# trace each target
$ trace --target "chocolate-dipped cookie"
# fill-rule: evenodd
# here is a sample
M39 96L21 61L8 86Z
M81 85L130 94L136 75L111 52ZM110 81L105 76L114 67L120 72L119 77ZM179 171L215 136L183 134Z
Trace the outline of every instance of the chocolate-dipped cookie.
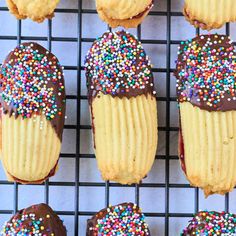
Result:
M118 205L109 207L104 209L100 211L90 219L88 220L87 225L87 231L86 236L92 236L109 235L113 236L117 235L136 236L140 235L145 236L149 236L151 235L146 222L145 221L145 217L138 206L132 203L124 203Z
M209 211L202 211L197 214L194 217L189 223L189 225L183 231L181 235L182 236L190 236L194 235L205 236L205 235L212 236L219 235L223 236L224 235L230 236L236 235L236 215L224 212L220 213L212 211L208 212Z
M28 235L57 236L67 236L65 225L64 227L63 223L57 215L48 205L44 204L38 204L21 210L15 215L7 222L6 222L1 231L0 235L5 236L21 236L25 235L30 236Z
M9 179L23 183L38 183L43 181L54 174L56 170L61 147L62 137L65 115L65 97L64 78L62 68L57 58L51 53L37 43L23 43L10 52L2 65L0 75L0 101L3 109L2 122L2 162Z
M140 42L132 35L124 31L114 33L108 32L94 42L86 57L86 74L88 86L88 97L91 113L95 152L98 163L98 166L104 180L110 180L125 184L139 183L147 174L151 168L154 161L157 145L157 107L150 62Z
M179 153L183 169L188 179L192 185L202 188L207 196L214 193L224 194L233 189L236 184L236 176L235 172L236 164L236 154L235 150L236 142L236 93L235 95L236 83L235 79L236 73L236 56L234 46L228 36L215 34L211 35L202 35L190 40L181 43L178 55L176 74L177 82L177 94L180 110L180 126Z
M122 26L126 28L133 28L138 26L144 19L146 17L153 6L154 2L154 0L144 0L140 1L132 0L127 1L123 0L112 0L108 1L100 0L96 0L96 5L98 13L101 19L110 25L110 26L114 28L120 26Z

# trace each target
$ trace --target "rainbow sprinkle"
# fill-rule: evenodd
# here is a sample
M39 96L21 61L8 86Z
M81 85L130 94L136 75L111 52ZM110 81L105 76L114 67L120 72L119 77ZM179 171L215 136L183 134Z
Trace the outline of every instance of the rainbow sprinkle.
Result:
M34 114L38 114L42 112L48 120L52 120L57 115L61 115L62 108L57 105L57 96L62 96L64 88L63 77L63 72L57 58L48 51L36 43L27 43L19 46L12 51L1 68L1 78L0 87L2 91L1 96L2 101L8 106L13 109L16 113L24 118L29 118ZM58 91L54 91L56 86L59 87Z
M13 217L13 219L9 222L5 223L4 227L0 233L0 235L5 236L29 236L33 235L38 236L54 236L56 235L50 231L52 230L48 229L45 229L44 225L44 221L42 217L38 218L36 216L33 212L29 214L22 214L20 218ZM46 216L47 220L48 218L49 220L50 216L48 213ZM44 232L46 231L47 233Z
M236 83L235 79L236 73L236 59L234 46L227 36L214 34L216 35L202 35L192 40L192 39L181 43L178 54L177 69L176 75L177 79L177 91L178 101L181 102L189 101L198 104L204 104L205 107L216 111L219 107L226 106L225 104L236 100Z
M198 235L217 236L217 235L224 236L231 236L236 235L236 218L234 214L226 213L224 212L220 213L214 212L202 211L197 214L190 223L188 227L183 231L182 236Z
M99 234L97 235L104 235L115 236L119 235L126 236L131 236L144 235L142 236L150 235L148 228L148 226L145 222L145 217L140 211L137 206L137 205L132 204L122 205L123 204L112 207L108 207L106 215L101 219L98 219L97 222L96 229L92 229Z
M97 92L103 92L104 94L119 95L126 95L130 92L139 90L141 95L146 89L150 89L153 94L156 94L153 90L153 76L151 70L151 63L140 42L132 35L124 31L121 31L116 33L108 32L96 40L87 55L85 63L86 73L88 80L88 89Z

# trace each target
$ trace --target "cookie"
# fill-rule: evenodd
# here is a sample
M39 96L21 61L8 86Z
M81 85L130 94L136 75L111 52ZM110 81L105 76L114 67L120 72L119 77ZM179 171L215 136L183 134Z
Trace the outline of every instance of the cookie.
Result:
M146 17L153 6L153 0L146 0L142 1L132 0L127 1L123 0L112 0L108 1L100 0L96 0L96 3L97 11L101 19L107 23L110 27L115 28L119 26L122 26L126 28L133 28L138 26L144 19Z
M29 18L39 23L44 21L46 19L50 19L54 17L54 11L59 2L59 0L6 0L9 11L18 19L24 19Z
M192 185L203 189L206 196L215 193L224 194L232 190L236 184L236 175L235 171L236 165L236 154L235 150L236 142L236 93L235 95L236 83L235 79L236 71L236 59L235 50L232 42L227 36L214 34L212 35L202 35L190 40L181 43L177 63L176 78L177 76L177 94L180 110L180 130L179 153L183 169L188 179Z
M109 180L124 184L128 184L139 183L149 172L154 162L157 146L157 107L150 61L145 52L140 42L132 35L124 31L114 33L108 32L94 42L87 55L85 64L88 87L88 97L91 113L95 152L98 163L98 167L104 180Z
M208 30L221 28L224 24L228 22L232 22L236 21L236 8L235 1L233 0L197 0L199 1L193 0L185 0L185 4L184 8L183 13L185 17L190 23L196 27L199 27L204 30Z
M9 180L24 183L41 183L49 177L54 175L57 169L58 161L62 142L62 138L65 116L65 97L64 78L62 68L57 58L50 52L37 43L23 43L11 51L3 63L0 74L0 101L3 109L2 120L2 155L1 159L5 170Z

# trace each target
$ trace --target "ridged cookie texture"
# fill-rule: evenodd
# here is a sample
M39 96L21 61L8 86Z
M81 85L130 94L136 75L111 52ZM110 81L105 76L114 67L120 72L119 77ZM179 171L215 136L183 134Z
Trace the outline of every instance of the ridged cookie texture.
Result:
M200 27L205 30L209 30L218 28L222 27L225 23L229 22L233 22L236 21L236 5L234 0L197 0L199 1L193 0L185 0L185 4L183 12L186 18L190 23L196 27Z
M3 154L2 161L5 169L10 176L7 177L18 180L23 183L32 182L39 182L44 181L44 179L56 171L57 164L61 146L60 138L55 138L55 131L44 115L35 115L35 117L28 119L15 118L14 116L9 117L8 113L2 117L3 133Z
M223 35L202 35L192 39L181 43L177 63L176 78L177 76L177 95L180 108L180 120L179 153L182 166L188 179L192 185L203 189L206 196L215 193L224 194L232 190L236 184L236 176L235 172L236 162L236 118L236 83L235 79L236 71L236 59L234 47L232 43L228 37Z
M1 121L2 123L2 162L9 180L27 184L30 183L41 183L49 177L54 175L57 169L58 160L61 147L62 135L64 123L65 111L65 95L63 71L57 59L54 55L38 44L34 43L24 43L14 49L6 58L1 68L0 79L0 98L3 112Z
M236 171L235 173L236 165L236 111L219 112L215 111L210 112L193 106L192 104L186 102L180 104L181 123L184 146L185 167L188 178L192 185L204 189L205 194L208 195L212 193L219 193L224 194L227 192L232 190L236 184Z
M134 36L124 31L114 33L108 32L94 42L86 58L86 73L88 84L88 96L91 112L95 152L98 163L98 166L104 180L109 180L124 184L139 183L147 174L150 170L154 162L157 145L157 107L150 62L143 49L142 45Z
M145 221L145 217L140 208L136 204L130 203L123 203L115 206L111 206L100 211L90 219L88 220L87 225L87 231L86 236L109 235L125 235L129 236L133 235L140 236L151 236L147 223Z
M16 16L17 19L24 19L29 18L37 22L43 22L46 18L50 19L54 17L54 11L60 0L6 0L9 10L12 14Z
M157 119L156 102L151 95L141 95L135 98L114 98L110 95L105 95L101 94L99 98L94 100L92 105L94 120L96 151L96 155L98 162L98 166L102 173L103 179L108 180L110 179L114 181L126 184L127 183L138 183L146 174L151 169L153 162L153 157L155 156L157 140L156 135L157 131L152 127L156 127Z
M203 235L207 235L211 236L218 235L227 235L232 236L236 234L236 215L234 214L229 213L225 212L220 212L222 213L211 211L199 211L193 218L189 223L189 225L183 231L181 235L182 236Z
M110 26L114 28L120 26L122 26L126 28L133 28L138 26L143 20L147 15L153 6L153 0L143 0L145 1L133 0L128 1L122 0L112 0L108 1L100 0L96 0L96 5L98 13L101 19L110 25Z
M0 235L5 236L37 235L52 236L66 236L67 234L66 229L61 220L57 215L48 205L42 203L40 204L34 205L27 208L21 210L16 214L7 222L4 225L0 234Z

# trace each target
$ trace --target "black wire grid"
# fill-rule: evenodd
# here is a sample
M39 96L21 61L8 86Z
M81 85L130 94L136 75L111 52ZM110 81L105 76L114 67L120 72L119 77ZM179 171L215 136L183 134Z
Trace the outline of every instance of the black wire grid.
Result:
M82 125L80 120L81 112L81 100L87 100L87 97L81 94L81 79L85 79L81 74L84 69L82 62L83 59L81 55L82 47L82 42L93 42L96 38L82 38L82 14L97 14L96 10L86 9L82 8L82 0L78 0L78 8L74 9L56 9L55 13L71 13L78 14L78 34L76 38L62 37L52 37L52 21L48 19L47 33L47 37L40 37L22 36L22 24L21 20L18 20L17 27L17 36L0 36L0 40L16 40L19 45L22 40L39 41L47 41L47 49L51 50L52 46L52 42L77 42L77 66L64 66L64 70L77 70L77 95L68 95L66 99L77 101L77 120L76 125L65 125L65 129L76 130L76 153L61 153L59 157L66 158L75 158L75 182L58 182L46 181L44 185L44 199L45 203L49 203L49 186L71 186L75 188L75 196L74 211L57 211L58 215L74 216L74 235L80 235L79 220L80 215L89 217L96 212L81 211L79 207L79 187L105 187L105 198L104 207L109 206L110 198L110 187L122 187L119 184L106 182L105 183L87 182L81 182L79 177L80 163L80 158L95 158L94 154L86 154L80 153L80 147L81 143L80 136L81 130L88 130L92 127L88 125ZM184 15L180 12L175 12L171 11L171 2L176 0L166 0L167 8L167 12L159 11L152 11L148 14L155 16L162 16L166 17L167 21L166 40L143 40L141 33L141 26L138 26L137 35L143 44L166 45L166 68L153 68L153 72L159 72L166 73L166 97L158 97L157 100L165 102L166 116L166 125L157 129L164 132L165 132L165 155L157 155L155 159L160 159L165 160L165 183L143 183L139 185L134 185L131 187L135 188L135 201L138 205L140 196L139 192L140 188L165 188L165 212L161 213L144 213L148 217L160 217L165 219L165 235L169 236L169 221L170 217L192 217L192 214L186 213L170 213L169 206L169 193L171 188L193 188L188 184L171 184L169 179L170 175L170 160L178 160L178 156L174 155L170 155L170 132L174 131L178 131L178 127L172 127L170 124L170 103L176 101L176 97L172 97L170 93L171 83L170 85L171 74L174 70L171 66L171 45L176 45L180 43L180 41L171 39L171 16L182 17ZM0 185L14 185L14 210L0 210L0 215L9 214L14 214L19 210L18 205L18 184L0 180ZM198 213L199 207L199 190L195 187L194 202L194 211ZM225 197L225 211L229 211L229 196L228 193ZM230 35L230 25L226 24L226 34ZM8 11L7 7L0 7L0 15L2 11ZM199 29L197 29L195 34L199 34ZM158 0L154 0L158 5ZM131 186L122 186L126 188Z

